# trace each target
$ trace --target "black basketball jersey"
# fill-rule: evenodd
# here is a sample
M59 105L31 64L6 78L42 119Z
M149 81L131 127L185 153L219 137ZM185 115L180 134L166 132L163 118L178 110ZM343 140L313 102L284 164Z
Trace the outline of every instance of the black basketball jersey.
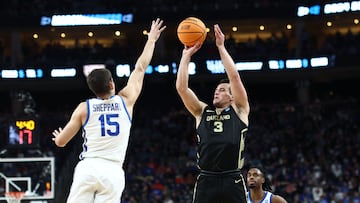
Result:
M207 106L204 110L202 117L197 129L198 143L198 164L200 169L208 171L218 172L239 169L243 168L244 158L244 152L245 138L247 130L247 125L241 121L232 106L229 107L224 110L218 115L215 110Z

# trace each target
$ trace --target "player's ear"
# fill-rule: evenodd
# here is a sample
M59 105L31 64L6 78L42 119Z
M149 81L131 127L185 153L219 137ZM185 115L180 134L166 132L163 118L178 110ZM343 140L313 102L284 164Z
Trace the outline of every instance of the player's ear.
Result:
M234 97L231 93L230 95L230 102L233 102L234 101Z
M116 89L115 88L115 84L112 79L109 83L110 90Z
M266 183L265 182L265 177L262 176L261 181L262 184Z

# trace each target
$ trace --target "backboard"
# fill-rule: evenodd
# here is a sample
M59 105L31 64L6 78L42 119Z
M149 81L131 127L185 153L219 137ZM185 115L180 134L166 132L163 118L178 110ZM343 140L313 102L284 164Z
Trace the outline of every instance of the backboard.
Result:
M5 193L15 191L21 191L25 193L23 200L42 200L53 199L55 194L55 161L54 157L28 157L24 158L0 158L0 200L6 200Z

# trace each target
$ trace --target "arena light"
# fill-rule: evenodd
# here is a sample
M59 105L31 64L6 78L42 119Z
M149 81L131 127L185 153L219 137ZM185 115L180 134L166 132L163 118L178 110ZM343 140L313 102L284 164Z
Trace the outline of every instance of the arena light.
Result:
M196 64L194 62L190 62L188 67L188 71L189 75L195 75L196 73Z
M54 15L50 17L46 16L42 16L40 20L40 25L43 26L49 26L47 25L56 26L72 26L95 25L117 25L123 23L121 22L132 23L133 21L133 14L110 13L107 13L103 14L72 14L58 15Z
M269 69L275 70L282 69L286 68L285 67L285 65L284 60L270 60L268 61Z
M176 62L172 62L171 64L172 70L172 74L176 74L177 72L177 63Z
M169 66L170 65L158 65L154 67L154 70L159 73L168 73L170 69Z
M263 62L257 61L255 62L236 62L235 64L238 71L247 70L261 70L263 66Z
M154 70L152 65L148 65L148 66L145 71L145 74L151 74L155 71Z
M310 7L302 6L300 6L298 7L297 16L300 17L308 15L320 15L320 5L314 5Z
M337 13L341 13L350 11L351 7L350 9L351 6L349 2L340 2L336 3L326 4L324 7L324 13L326 14Z
M18 78L19 76L18 71L16 70L1 70L1 78Z
M25 70L25 71L28 78L36 78L36 73L35 69L29 69Z
M76 69L74 68L58 68L60 69L55 68L51 70L51 77L75 77L76 75Z
M299 6L297 12L297 16L300 17L304 16L309 15L309 8L304 6Z
M192 62L190 62L188 66L188 74L191 75L195 75L197 73L196 68L196 66L197 68L196 63ZM171 65L171 73L176 75L177 73L178 67L176 62L172 62Z
M120 64L116 65L116 73L117 77L129 77L130 75L130 65L128 64Z
M166 65L159 64L161 65L149 65L146 70L145 73L148 74L152 74L156 72L157 73L169 73L170 69L169 65L164 64Z
M360 11L360 1L352 1L351 4L351 11Z
M206 64L207 70L208 70L213 74L221 74L225 73L225 70L221 60L206 60Z
M321 13L321 9L323 10L323 14L325 14L344 13L360 11L360 1L348 1L344 2L336 2L324 4L322 8L320 5L314 5L309 7L305 6L298 6L297 11L297 17L301 17L309 15L320 15Z
M310 61L311 67L325 67L329 65L329 61L328 57L318 57L314 58L311 58Z
M43 70L40 68L35 69L35 68L24 68L19 69L5 70L0 70L0 78L12 78L14 79L19 78L23 79L32 78L36 79L37 78L43 78Z
M263 62L259 61L255 61L253 62L236 62L235 65L238 71L249 70L261 70L263 66ZM225 73L225 69L223 65L221 60L206 60L206 65L208 70L213 74L221 74Z
M286 67L286 68L291 69L295 69L302 68L302 60L300 59L289 59L285 61Z

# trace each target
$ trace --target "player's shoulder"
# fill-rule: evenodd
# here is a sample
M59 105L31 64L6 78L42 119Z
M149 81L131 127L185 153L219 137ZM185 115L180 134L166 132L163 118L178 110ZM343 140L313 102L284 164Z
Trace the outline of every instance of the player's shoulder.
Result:
M123 100L125 98L121 95L115 95L113 96L116 100L117 99Z
M211 113L215 112L215 108L206 104L202 106L202 112L206 112Z
M287 203L287 201L282 197L278 195L272 194L272 203Z
M87 104L87 102L85 101L83 101L79 103L77 107L79 109L86 108Z

